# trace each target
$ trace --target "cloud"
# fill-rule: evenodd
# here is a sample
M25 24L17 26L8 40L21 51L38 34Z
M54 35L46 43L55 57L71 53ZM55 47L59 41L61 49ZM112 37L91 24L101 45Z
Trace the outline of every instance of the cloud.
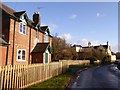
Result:
M72 37L70 33L66 33L68 34L64 34L63 37L66 41L72 40L71 39Z
M99 17L100 15L100 13L97 13L96 16Z
M96 15L98 17L104 17L106 15L103 13L97 12Z
M74 14L69 17L69 18L73 20L74 19L76 19L78 15L76 14Z
M49 25L50 31L53 31L57 29L58 27L58 25L52 23L50 24Z
M89 41L90 40L85 39L81 39L83 40L80 40L79 44L83 46L87 46Z
M71 34L69 33L65 34L62 35L57 37L59 37L65 39L67 43L70 43L72 38Z

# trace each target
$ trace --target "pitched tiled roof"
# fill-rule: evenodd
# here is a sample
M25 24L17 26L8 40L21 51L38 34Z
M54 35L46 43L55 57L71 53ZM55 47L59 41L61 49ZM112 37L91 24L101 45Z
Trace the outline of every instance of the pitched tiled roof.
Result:
M108 47L108 45L101 45L103 48L107 49ZM100 45L98 46L91 46L95 49L98 49L96 48L100 47ZM81 47L84 48L90 48L87 46L85 47Z
M47 32L49 34L50 34L48 26L42 26L40 27L42 31Z
M0 9L1 9L11 16L17 18L18 21L19 19L19 17L25 13L26 19L28 21L28 25L31 26L36 30L34 25L34 21L29 19L27 16L26 11L23 11L17 12L14 10L5 5L0 2ZM46 29L49 27L47 26L41 26L41 28L40 26L41 30L37 30L43 33L47 30L47 31L50 37L52 37L50 34L49 29Z
M49 43L37 43L35 47L32 52L33 53L44 53L48 47L49 45Z
M87 46L85 47L81 47L84 48L90 48Z
M12 16L14 16L14 14L16 11L8 7L0 2L0 8L2 9L7 13Z
M83 47L80 45L73 45L73 47Z
M46 31L48 27L49 26L41 26L41 29L44 31Z
M106 49L108 48L108 45L100 45ZM94 46L95 50L96 49L101 46Z
M48 27L49 26L42 26L40 27L43 32L47 32L50 37L54 37L50 35L50 31Z
M27 12L25 11L19 11L21 12L16 12L13 14L17 17L19 17L25 13Z

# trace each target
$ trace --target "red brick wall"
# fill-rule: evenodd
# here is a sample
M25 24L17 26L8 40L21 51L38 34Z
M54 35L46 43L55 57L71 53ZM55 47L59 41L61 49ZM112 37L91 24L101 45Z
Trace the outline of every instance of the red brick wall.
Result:
M19 22L16 21L16 22L13 21L15 20L11 19L10 20L10 28L9 26L6 30L8 31L3 33L7 33L5 34L10 37L6 37L10 40L8 40L10 44L8 48L8 56L7 60L8 60L7 64L9 65L12 64L12 59L14 63L13 63L14 65L21 64L28 64L29 54L29 46L30 46L30 63L31 63L32 58L31 53L35 46L38 42L42 42L40 43L44 42L44 34L40 32L38 32L38 39L36 39L36 30L33 29L27 26L26 29L26 35L19 33L20 29L19 26ZM17 61L17 50L19 49L26 49L26 60L25 62ZM51 46L51 40L52 40L50 36L49 38L50 44ZM29 44L29 41L31 35L31 40L30 45ZM30 32L31 30L31 34L30 36ZM13 45L13 41L14 39L14 43ZM13 52L13 48L14 46L14 50ZM14 27L15 29L15 32L14 31ZM14 25L15 22L15 28ZM15 36L13 34L15 33ZM42 58L41 56L40 58Z
M10 44L8 48L8 59L7 57L8 61L7 64L10 65L12 64L12 57L13 51L12 53L13 47L13 37L14 25L14 20L12 19L10 19L10 26L9 33L10 31L9 36L9 44Z
M16 26L15 37L15 44L13 45L15 45L14 49L15 47L14 52L14 63L15 65L20 64L28 64L28 60L29 52L28 53L29 49L29 31L27 25L26 28L26 35L20 33L19 22L16 22ZM26 62L17 61L17 50L19 49L25 49L26 51Z
M6 57L7 51L7 47L3 46L0 46L0 58L1 62L0 60L0 66L5 66L6 62Z
M52 46L52 37L49 36L49 41L51 48Z
M38 36L39 42L44 42L43 39L43 33L39 32L38 31Z
M28 60L29 52L28 53L29 47L29 31L27 27L26 29L26 33L27 31L26 35L22 34L19 33L20 28L19 27L19 22L14 23L14 21L13 19L10 19L10 35L9 40L10 44L8 52L8 64L12 64L12 59L14 60L14 64L13 62L14 65L21 64L28 64ZM26 49L26 62L18 62L17 59L17 50L19 49ZM14 25L15 23L15 38L13 38L14 30ZM13 58L12 57L12 53L14 55ZM13 52L13 47L14 45L14 50ZM14 40L14 44L13 45L13 40Z

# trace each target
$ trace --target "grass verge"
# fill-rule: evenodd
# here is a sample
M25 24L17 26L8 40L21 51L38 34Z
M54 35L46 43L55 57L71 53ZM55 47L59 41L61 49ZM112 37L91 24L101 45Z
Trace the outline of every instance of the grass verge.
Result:
M92 67L97 65L70 65L68 70L64 73L54 77L41 83L36 84L29 87L27 88L30 89L34 88L38 89L36 88L45 89L49 89L47 88L52 89L53 89L53 88L58 90L59 88L61 90L66 88L69 84L73 78L74 77L75 77L77 71L84 68L88 67Z

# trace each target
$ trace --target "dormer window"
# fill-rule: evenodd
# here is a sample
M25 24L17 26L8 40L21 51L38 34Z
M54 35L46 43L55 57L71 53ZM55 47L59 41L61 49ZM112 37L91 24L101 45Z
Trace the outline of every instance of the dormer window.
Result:
M24 18L24 16L20 16L20 20L23 20Z
M48 42L48 35L44 35L44 42Z
M38 38L38 29L36 32L36 38Z
M26 26L22 21L20 24L20 33L22 34L26 34Z
M45 33L44 38L44 42L48 42L48 33Z

